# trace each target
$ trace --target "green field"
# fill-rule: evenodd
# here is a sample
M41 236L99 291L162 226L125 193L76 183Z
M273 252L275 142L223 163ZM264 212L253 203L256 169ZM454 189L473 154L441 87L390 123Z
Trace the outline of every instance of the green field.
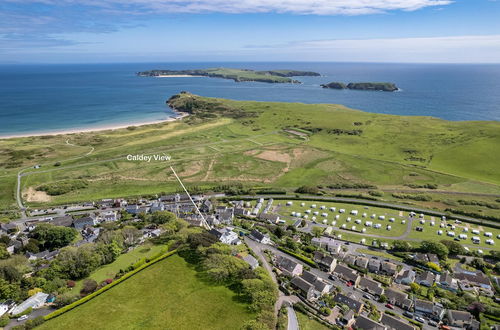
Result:
M46 322L38 329L180 329L238 329L246 321L252 319L253 315L248 312L245 304L238 302L236 295L226 287L209 284L200 277L196 270L177 254L148 268L106 292L86 303L56 318Z
M338 105L237 101L199 97L191 94L182 94L171 102L177 109L192 112L191 116L179 121L117 130L53 136L9 139L0 140L0 209L16 209L15 190L17 172L26 168L22 181L23 201L30 207L67 203L104 198L136 196L178 191L179 187L169 169L171 163L188 186L208 190L219 186L236 183L248 187L283 189L291 191L302 185L321 185L327 193L334 194L340 192L326 189L330 184L368 184L383 192L381 199L436 209L451 208L492 217L500 218L500 172L495 168L500 161L496 147L500 144L500 122L453 122L427 117L408 117L368 113L351 109ZM86 187L56 195L48 195L39 189L44 184L68 182L76 179L86 181ZM172 162L133 162L125 159L126 154L169 154L172 158ZM410 191L410 195L424 194L430 196L428 201L393 198L392 192ZM436 190L414 188L426 184L436 184ZM459 204L459 200L474 201L484 204ZM309 131L306 138L295 133ZM34 164L42 164L41 169L32 169Z
M300 329L303 330L325 330L330 329L317 321L308 317L308 316L300 312L296 311L296 313Z

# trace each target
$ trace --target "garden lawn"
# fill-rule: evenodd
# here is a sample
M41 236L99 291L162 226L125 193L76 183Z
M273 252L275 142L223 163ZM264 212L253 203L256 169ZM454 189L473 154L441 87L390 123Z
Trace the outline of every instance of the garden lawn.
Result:
M330 328L328 328L317 321L313 319L311 319L306 315L300 312L296 311L296 313L300 329L303 330L326 330Z
M43 324L39 329L77 329L81 330L90 329L227 329L239 329L242 324L255 316L247 311L247 305L238 301L236 294L226 287L213 285L203 281L195 269L183 259L176 254L146 269L86 303L62 315Z

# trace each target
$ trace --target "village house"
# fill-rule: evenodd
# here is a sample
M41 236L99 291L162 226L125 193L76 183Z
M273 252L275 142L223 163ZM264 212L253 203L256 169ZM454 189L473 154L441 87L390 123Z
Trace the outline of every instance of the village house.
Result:
M74 228L78 230L82 230L87 227L93 226L97 224L96 218L93 216L88 216L80 218L74 220L73 223Z
M380 283L373 280L367 277L361 277L358 283L357 287L364 291L376 296L380 296L383 294L384 290Z
M422 285L427 287L431 287L433 285L436 278L436 276L434 273L427 271L425 271L418 274L417 275L415 281L417 284Z
M313 285L315 293L317 293L318 297L329 292L331 287L331 284L323 280L312 273L308 271L303 271L302 275L300 277L307 282Z
M472 314L466 311L452 310L448 310L446 314L447 323L449 326L456 327L462 329L474 329L479 328L478 322L474 318Z
M397 265L391 262L384 261L381 265L381 269L380 272L389 276L394 276L397 272Z
M41 307L45 304L46 300L49 295L45 293L41 292L38 292L24 301L20 304L15 307L10 311L11 315L16 315L21 313L29 308L36 309Z
M288 258L279 255L276 257L276 261L275 263L279 270L280 269L285 275L289 276L293 276L292 277L301 275L303 271L303 266L300 264Z
M364 303L359 299L358 299L354 296L349 296L339 293L338 294L334 296L334 302L348 306L351 310L353 310L355 314L360 314L364 306Z
M475 273L458 273L454 275L458 282L462 290L467 290L468 287L476 287L488 290L492 289L490 281L488 277L484 273L480 271L476 271Z
M401 319L384 313L380 321L380 323L381 323L386 326L388 330L414 330L418 329L416 327Z
M279 215L270 213L262 213L259 215L259 219L265 221L266 221L269 223L277 223L280 219Z
M355 329L366 330L387 330L387 327L378 322L375 321L365 316L361 315L356 318L356 319L354 323L354 327Z
M216 217L220 223L228 225L232 224L232 223L234 216L234 208L230 207L222 207L218 206L216 209Z
M118 220L118 214L117 212L112 210L107 210L109 211L102 212L100 213L99 218L101 222L113 222Z
M331 253L338 254L340 253L342 245L342 243L333 239L328 237L323 236L321 237L316 237L312 238L311 243L314 246L318 246L316 247L322 248Z
M355 265L364 269L367 269L368 265L368 258L364 257L357 257L355 263Z
M256 269L259 265L259 263L257 259L252 256L252 255L249 254L242 258L242 260L243 260L250 265L250 266L252 270Z
M152 213L156 212L163 211L165 210L165 206L164 203L160 202L155 202L151 204L150 208L150 212Z
M348 254L344 256L343 261L347 264L354 265L356 260L356 256L351 254Z
M316 251L315 250L313 259L319 266L319 268L323 269L328 272L334 271L333 270L337 264L337 260L333 257L329 255L322 253L318 251Z
M262 244L270 244L271 242L269 235L261 233L261 232L255 229L253 230L252 230L250 234L250 238Z
M454 279L450 272L446 271L441 274L436 282L438 286L444 289L456 292L458 291L458 284L456 279Z
M416 277L416 272L411 269L405 269L398 274L395 279L395 282L399 284L409 285L409 284L414 282Z
M227 227L220 229L215 229L215 228L210 230L209 233L215 236L221 242L225 244L232 245L237 245L241 244L241 242L238 236L235 232L233 232L231 228Z
M412 300L408 298L408 294L405 293L391 288L386 288L384 294L387 298L387 300L390 304L395 305L402 308L406 310L409 310L412 306Z
M380 260L372 258L372 259L369 260L368 265L368 269L370 272L377 273L379 272L381 265L381 264Z
M352 269L346 266L339 264L337 264L333 271L335 274L346 281L352 283L350 284L357 285L359 282L360 278L355 270Z
M312 284L304 280L303 278L299 277L294 277L291 281L291 286L299 291L301 295L305 297L308 301L315 297L314 296L314 288Z
M73 217L69 215L64 216L54 217L49 223L54 225L57 226L71 227L73 224Z
M414 309L415 313L438 321L442 319L445 313L445 309L444 308L441 304L428 301L427 300L415 299L414 302Z

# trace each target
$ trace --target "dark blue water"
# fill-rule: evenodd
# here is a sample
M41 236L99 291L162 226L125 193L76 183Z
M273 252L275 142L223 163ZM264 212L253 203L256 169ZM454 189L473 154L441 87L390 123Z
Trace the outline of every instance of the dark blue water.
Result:
M404 115L416 115L433 116L450 120L500 120L500 65L376 64L319 63L142 63L138 64L62 65L20 65L0 66L0 135L22 134L104 126L114 124L130 124L169 118L173 114L164 103L168 97L183 90L202 95L244 100L279 101L313 103L335 103L370 112ZM258 69L291 69L316 71L324 75L320 77L298 77L303 84L236 83L229 80L200 77L178 78L152 78L135 76L137 71L161 68L170 69L205 68L217 66ZM319 85L331 81L353 82L368 81L386 81L396 83L402 90L396 93L322 89Z

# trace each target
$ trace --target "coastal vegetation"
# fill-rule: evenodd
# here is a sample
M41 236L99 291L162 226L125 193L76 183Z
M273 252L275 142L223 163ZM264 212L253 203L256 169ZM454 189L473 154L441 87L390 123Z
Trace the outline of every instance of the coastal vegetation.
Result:
M339 105L241 101L202 97L185 92L171 97L167 103L178 110L189 113L188 117L174 122L137 127L133 130L123 129L63 135L6 139L0 141L0 208L6 211L16 209L15 197L17 174L21 171L21 193L24 203L31 209L44 205L55 205L103 198L145 196L178 191L179 187L169 168L172 164L190 190L197 192L222 190L232 194L267 190L293 193L298 188L304 186L321 195L363 197L439 210L449 209L490 219L500 219L500 177L497 168L500 158L496 150L500 140L500 124L494 121L454 122L428 117L410 117L368 113L350 109ZM126 160L127 154L165 154L172 156L171 162L135 162ZM27 157L15 157L18 164L12 167L12 150L21 150Z
M203 76L215 78L220 78L233 80L236 82L241 82L250 81L270 83L300 83L299 81L289 78L296 76L319 76L319 73L308 71L286 70L278 70L258 71L246 69L218 68L212 68L208 69L178 70L153 70L140 72L136 73L140 76L165 77L172 76Z
M363 90L386 91L393 92L399 90L394 83L384 82L370 82L348 83L347 85L341 82L331 82L326 84L322 84L321 87L325 88L334 89L342 89Z

